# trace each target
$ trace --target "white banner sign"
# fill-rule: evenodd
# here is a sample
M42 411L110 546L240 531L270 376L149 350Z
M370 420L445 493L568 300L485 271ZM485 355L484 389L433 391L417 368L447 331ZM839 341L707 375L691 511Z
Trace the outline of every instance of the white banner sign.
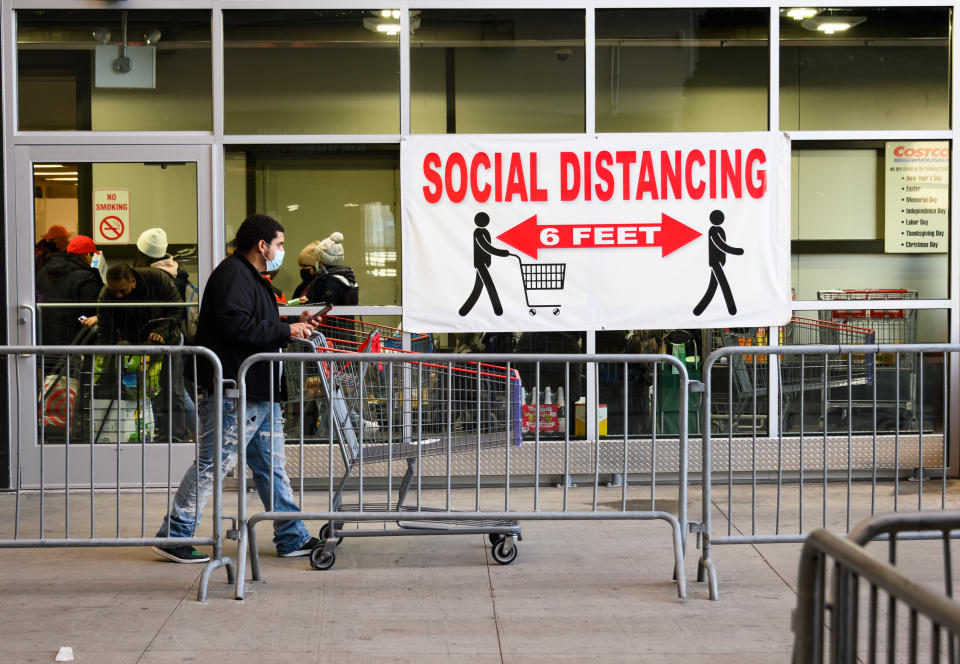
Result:
M95 189L93 193L93 240L96 245L109 244L128 244L130 235L130 195L128 189Z
M785 135L766 133L610 134L591 136L413 135L402 142L403 257L404 328L437 332L703 328L785 324L790 318L789 142Z

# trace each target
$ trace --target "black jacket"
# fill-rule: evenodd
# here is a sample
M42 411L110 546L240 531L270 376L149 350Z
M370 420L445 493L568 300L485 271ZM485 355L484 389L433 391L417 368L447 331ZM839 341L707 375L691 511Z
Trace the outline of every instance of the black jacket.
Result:
M114 344L121 341L137 344L147 343L148 336L152 331L162 335L164 344L177 345L180 341L182 309L167 307L151 307L150 302L183 302L173 280L166 272L153 268L132 268L136 274L136 288L125 298L117 299L104 287L98 300L102 303L113 302L144 303L143 306L113 307L100 307L98 311L98 344Z
M335 306L348 306L358 304L358 287L354 273L350 266L326 266L323 271L318 274L307 290L308 302L325 302Z
M224 379L236 380L240 365L249 356L263 352L277 352L286 346L290 337L290 325L280 320L277 302L269 282L260 275L253 265L238 252L220 263L210 276L202 295L196 344L212 350L221 361ZM247 394L249 400L262 401L281 398L285 392L280 373L280 362L274 365L274 392L270 394L270 363L262 362L253 365L247 373ZM208 389L213 389L212 372L207 362L198 360L198 384Z
M53 254L36 275L37 302L62 303L77 302L90 303L90 306L73 308L49 308L41 309L41 343L51 345L65 345L70 343L81 329L81 325L78 319L80 315L91 316L96 313L96 303L103 284L99 271L89 266L81 255L58 252Z

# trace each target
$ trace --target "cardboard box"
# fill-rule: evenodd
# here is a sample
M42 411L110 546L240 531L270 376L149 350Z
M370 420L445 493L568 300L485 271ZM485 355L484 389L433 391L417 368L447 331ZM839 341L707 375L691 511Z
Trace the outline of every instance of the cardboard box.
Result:
M145 442L151 442L154 434L154 421L152 404L149 400L144 404L139 404L133 400L93 399L93 430L96 443L116 443L118 439L117 431L118 417L119 412L120 436L120 442L141 442L141 428L145 436Z
M575 436L586 436L586 407L585 398L581 397L575 404ZM602 436L607 434L607 404L599 404L597 408L597 417L598 435Z
M561 433L565 432L566 428L565 418L561 418L559 414L559 406L548 404L541 404L539 407L539 429L541 433ZM522 405L522 433L532 433L536 431L536 419L537 406L533 405Z

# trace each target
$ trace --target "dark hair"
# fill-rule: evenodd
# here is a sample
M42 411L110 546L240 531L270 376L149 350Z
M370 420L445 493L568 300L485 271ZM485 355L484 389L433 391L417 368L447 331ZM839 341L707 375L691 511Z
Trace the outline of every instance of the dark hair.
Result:
M236 233L236 247L239 252L244 253L255 247L261 239L269 245L284 229L280 223L272 217L261 214L255 214L246 218L242 223Z
M138 249L137 250L137 254L134 259L133 267L150 267L153 263L157 261L158 259L148 256Z
M131 282L136 280L136 272L126 263L122 263L111 267L107 270L106 277L106 281L122 281Z

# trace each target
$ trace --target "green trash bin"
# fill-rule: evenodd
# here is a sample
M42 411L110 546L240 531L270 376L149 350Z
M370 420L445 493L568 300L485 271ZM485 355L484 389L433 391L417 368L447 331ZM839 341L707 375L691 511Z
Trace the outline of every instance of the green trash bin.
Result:
M678 369L672 365L661 365L658 371L657 386L657 429L660 434L679 434L681 402L681 375ZM688 355L686 343L675 344L668 342L668 352L685 363L690 380L701 380L700 359L695 350L693 355ZM687 407L688 427L688 435L699 435L701 431L701 394L689 394Z

